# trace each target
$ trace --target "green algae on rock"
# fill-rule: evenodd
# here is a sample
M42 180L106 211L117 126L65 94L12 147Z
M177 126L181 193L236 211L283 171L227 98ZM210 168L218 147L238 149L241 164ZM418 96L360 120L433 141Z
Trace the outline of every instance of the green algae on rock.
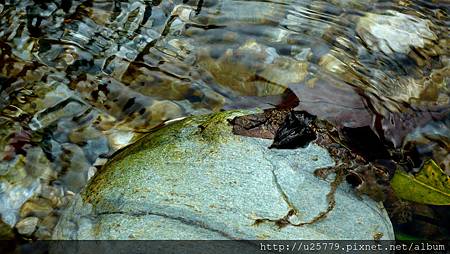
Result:
M234 135L227 120L250 113L246 111L227 111L215 114L190 117L156 130L115 155L91 180L87 186L63 214L53 234L53 239L373 239L374 235L383 235L382 239L394 239L391 223L382 205L367 198L358 198L347 184L341 184L335 194L336 205L325 219L300 227L290 225L280 228L270 222L255 223L262 219L275 220L282 218L292 210L296 211L289 219L294 223L309 222L328 207L326 195L330 190L330 179L324 180L315 177L313 173L316 169L331 166L335 163L325 148L313 143L304 148L284 150L269 149L270 140Z

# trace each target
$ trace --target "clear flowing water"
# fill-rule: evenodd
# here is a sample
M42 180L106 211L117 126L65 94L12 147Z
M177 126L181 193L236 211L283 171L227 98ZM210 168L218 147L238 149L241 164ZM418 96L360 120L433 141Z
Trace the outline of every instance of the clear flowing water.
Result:
M109 155L165 121L193 114L200 114L231 108L269 107L275 98L290 88L300 100L298 107L340 126L353 127L369 126L386 144L397 148L414 147L414 161L432 157L450 174L449 86L448 15L449 4L441 1L332 0L328 1L284 0L236 1L232 0L140 1L23 1L1 0L0 5L0 153L0 212L3 223L16 227L20 234L40 239L49 238L60 212L72 195L81 189Z

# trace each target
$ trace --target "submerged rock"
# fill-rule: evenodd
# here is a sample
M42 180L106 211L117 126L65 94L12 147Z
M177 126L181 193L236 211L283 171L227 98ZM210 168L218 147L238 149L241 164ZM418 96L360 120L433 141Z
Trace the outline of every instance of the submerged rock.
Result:
M323 219L317 219L318 215L326 210L329 205L327 198L333 179L322 180L313 175L316 169L333 166L335 163L326 149L312 142L304 148L292 149L268 149L271 140L234 135L228 120L249 113L244 111L227 111L221 113L190 117L157 130L116 154L91 180L86 188L75 199L62 216L55 229L52 239L373 239L382 235L382 239L394 239L391 223L382 205L364 197L358 198L348 184L340 184L335 194L336 205ZM282 227L278 227L275 222L283 219L288 222ZM302 226L293 226L304 222L308 222Z
M16 227L19 233L23 235L31 235L35 230L39 219L36 217L30 217L26 218L17 223Z
M394 11L387 11L387 14L374 14L370 13L361 18L357 26L357 32L368 46L376 46L379 50L386 54L391 54L395 52L407 54L413 47L421 48L432 45L437 38L437 37L430 28L431 22L409 15L404 14Z

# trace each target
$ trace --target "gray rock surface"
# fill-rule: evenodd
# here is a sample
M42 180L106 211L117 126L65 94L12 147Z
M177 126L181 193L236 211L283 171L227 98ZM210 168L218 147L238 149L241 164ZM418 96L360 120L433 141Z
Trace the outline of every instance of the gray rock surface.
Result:
M77 197L61 218L54 232L53 239L373 239L375 235L383 235L382 239L394 239L392 225L382 205L366 198L358 198L346 183L341 184L336 193L336 206L326 218L313 224L299 227L288 225L280 229L272 222L265 222L255 225L255 220L263 218L276 220L284 217L290 209L297 210L297 214L290 217L290 221L294 223L309 221L327 208L326 194L330 191L330 183L334 177L323 180L312 175L315 169L334 165L334 161L325 149L313 143L305 148L290 150L267 149L272 140L238 136L233 134L227 119L247 113L240 111L229 111L216 114L191 117L171 124L148 135L133 145L120 152L93 177L85 190Z

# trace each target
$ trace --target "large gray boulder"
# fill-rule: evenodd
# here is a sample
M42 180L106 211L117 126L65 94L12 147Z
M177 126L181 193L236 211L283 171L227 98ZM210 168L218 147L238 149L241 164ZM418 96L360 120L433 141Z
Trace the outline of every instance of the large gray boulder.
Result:
M227 120L248 113L243 111L228 111L211 115L195 116L173 123L146 136L118 154L95 175L82 193L75 198L71 206L65 211L54 232L53 239L375 239L394 239L392 225L382 205L364 197L357 197L346 183L341 183L335 194L336 205L325 219L303 226L287 225L281 229L273 222L286 216L289 211L297 211L288 219L292 223L309 222L328 207L327 195L330 191L330 184L334 177L323 180L312 174L316 169L335 165L326 149L311 142L306 148L284 150L267 148L272 144L270 140L234 135Z

